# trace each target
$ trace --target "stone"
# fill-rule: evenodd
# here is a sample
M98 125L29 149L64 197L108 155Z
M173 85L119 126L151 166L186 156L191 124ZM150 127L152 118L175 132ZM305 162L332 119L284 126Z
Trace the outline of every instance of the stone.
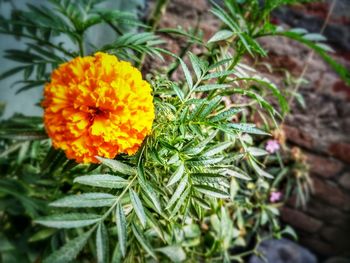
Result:
M253 256L249 259L248 263L263 263L267 262L276 263L317 263L316 257L310 251L294 242L287 239L282 239L278 240L274 239L269 239L271 240L266 240L261 243L258 248L258 251L263 254L266 260L261 259L257 256Z
M323 238L330 243L335 247L336 247L339 252L342 251L350 251L350 241L349 243L350 229L349 224L347 224L345 229L338 226L332 226L324 227L321 231L321 237Z
M301 211L285 207L283 207L281 213L281 217L283 221L293 226L294 227L309 233L314 233L318 231L321 227L322 226L322 222L306 214Z
M309 149L312 149L314 144L313 142L313 138L310 135L303 131L295 127L287 125L284 125L284 130L288 139L292 142L300 146L302 146Z
M313 177L314 192L313 195L328 204L331 205L338 207L339 209L348 210L350 207L350 201L349 197L334 183L330 181L322 180L316 177Z
M324 257L332 256L336 255L336 252L333 246L330 244L326 242L321 240L319 236L302 236L304 237L300 237L300 244L308 248L313 252Z
M349 258L341 257L332 257L323 262L326 263L349 263L350 261L350 259Z
M316 218L319 220L334 224L340 224L342 223L345 216L343 212L340 210L332 206L326 204L314 198L312 198L307 204L307 210L306 208L307 213Z
M314 173L322 177L326 178L330 178L334 177L343 169L344 165L340 162L334 159L312 154L308 154L307 157L308 164L310 165L310 172Z
M336 142L338 143L334 143L329 146L329 150L332 155L348 163L350 163L350 143L340 142Z
M350 172L348 172L344 174L340 177L339 182L339 184L344 188L348 190L350 190Z

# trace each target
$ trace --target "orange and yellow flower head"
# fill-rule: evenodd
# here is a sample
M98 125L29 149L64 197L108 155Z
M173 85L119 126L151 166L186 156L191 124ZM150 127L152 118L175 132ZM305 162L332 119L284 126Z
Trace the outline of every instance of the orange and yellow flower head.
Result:
M151 131L154 115L153 99L149 83L142 79L141 73L128 62L118 60L115 56L99 52L93 56L79 57L61 65L52 73L51 82L46 85L44 91L44 122L47 133L52 140L53 146L63 150L69 159L74 159L80 163L97 163L95 156L100 156L113 159L117 154L124 153L131 155L136 153L144 139Z

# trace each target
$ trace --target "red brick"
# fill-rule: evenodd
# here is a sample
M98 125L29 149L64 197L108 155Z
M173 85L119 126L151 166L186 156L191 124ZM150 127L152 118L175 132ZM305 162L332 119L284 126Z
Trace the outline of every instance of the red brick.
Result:
M294 227L309 233L314 233L318 231L321 227L322 226L322 222L312 217L307 215L304 213L300 211L285 207L283 207L281 212L282 220L287 223L293 226Z
M330 145L329 150L332 155L348 163L350 163L350 145L349 143L345 143L339 142L341 143L334 143Z
M318 175L326 178L330 178L335 176L341 171L344 166L342 163L334 159L320 156L312 154L308 154L307 157L308 162L310 166L310 172L314 173Z
M341 189L332 183L332 182L320 179L316 177L313 177L314 191L313 195L328 204L331 205L338 207L340 209L348 210L350 207L350 200L349 196L344 193Z
M286 134L286 137L292 142L300 146L302 146L309 149L312 149L314 144L313 143L313 139L310 135L303 131L295 127L284 125L284 130Z

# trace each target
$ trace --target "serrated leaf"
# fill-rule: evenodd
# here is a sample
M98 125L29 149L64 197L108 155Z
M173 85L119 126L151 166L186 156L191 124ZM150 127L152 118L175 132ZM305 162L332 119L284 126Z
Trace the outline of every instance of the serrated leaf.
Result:
M193 53L189 52L189 56L191 63L196 75L197 79L197 80L201 78L202 72L200 62L197 56L196 57Z
M109 246L108 233L106 228L104 224L102 223L98 226L96 234L96 246L97 262L100 263L104 263L110 261L108 260L109 250Z
M220 78L225 76L225 77L229 75L231 75L237 72L233 70L229 70L231 71L221 71L215 72L208 74L202 78L204 79L202 80L207 80L215 78Z
M57 232L58 231L57 229L49 228L45 228L39 231L29 238L28 242L35 242L43 240L51 236Z
M131 189L129 189L129 193L131 201L132 204L136 214L138 217L143 227L147 226L146 225L146 215L141 201L136 192Z
M228 88L232 86L229 84L205 84L200 86L199 86L195 89L197 92L200 91L209 91L214 90Z
M193 86L193 82L191 74L187 66L182 59L179 58L180 63L184 73L186 81L188 85L190 90L191 90Z
M217 131L214 131L204 140L200 142L200 143L195 146L185 150L185 153L188 154L195 155L201 152L209 142L211 142L216 135L217 133Z
M71 240L59 249L54 252L42 261L44 262L42 263L65 263L70 262L74 259L76 258L76 257L83 248L87 242L92 233L93 229L92 229L87 232Z
M120 203L118 203L116 210L116 220L118 236L119 246L120 244L120 249L122 253L123 257L125 257L126 253L127 237L126 224L126 220L124 212L122 207Z
M115 202L116 198L116 197L110 194L104 193L83 193L83 194L64 197L64 198L57 200L49 204L50 206L57 207L72 207L76 208L83 207L99 207L110 206Z
M157 259L157 258L152 248L143 235L141 231L137 226L136 224L132 223L132 230L134 234L134 235L143 248L147 251L148 254L152 256L156 261Z
M222 142L224 143L220 143L212 147L205 151L202 155L207 157L215 155L222 152L232 145L232 142Z
M229 109L216 115L211 118L210 119L211 122L215 122L225 120L242 111L242 109L238 109L232 108L233 109Z
M174 173L170 178L168 183L167 186L168 187L174 184L175 183L180 180L185 170L185 167L183 163L180 164L180 165Z
M234 177L245 180L251 180L251 178L246 174L242 171L230 169L229 168L225 168L225 169L220 170L220 172L228 176Z
M172 85L171 85L174 90L176 94L182 102L184 99L184 95L182 90L175 84L174 84Z
M273 176L262 169L252 160L250 158L250 164L251 164L253 168L259 176L261 176L272 179L273 177Z
M220 163L224 158L225 157L219 156L217 157L209 157L211 158L205 157L200 157L187 160L186 162L188 165L197 166L208 166L214 164Z
M192 180L196 181L196 182L201 184L206 183L217 183L226 179L226 177L221 174L215 173L211 173L207 172L209 173L194 173L190 174L190 176L192 179Z
M96 160L97 159L103 164L107 166L113 170L113 171L118 172L122 174L129 175L135 175L136 173L136 169L128 165L117 160L109 159L96 156Z
M52 215L35 220L36 223L47 226L47 227L60 228L75 228L87 226L95 223L101 220L101 216L96 214L78 213L71 213L69 214L62 214Z
M178 186L172 196L167 205L166 209L168 209L175 203L177 199L179 199L181 195L185 189L187 185L188 181L188 177L186 174L181 180Z
M161 212L161 206L157 195L155 191L150 184L148 184L145 180L143 168L141 162L140 165L138 167L138 175L139 183L142 189L150 199L156 211L160 214Z
M86 175L80 176L75 178L73 182L76 183L92 186L106 188L122 188L128 185L128 181L121 177L107 174L97 174L95 175Z
M326 41L327 39L326 37L320 34L316 33L308 33L310 34L305 34L303 37L304 39L316 42L321 41Z
M20 140L24 140L26 141L31 140L43 140L48 138L48 136L45 131L41 131L35 130L26 129L22 128L23 129L1 129L0 134L0 138L5 139Z
M268 152L263 149L255 147L248 147L247 149L247 153L248 151L251 155L256 156L264 156L268 154Z
M217 32L208 40L208 43L211 43L220 41L225 40L232 37L234 34L235 33L229 30L221 30Z
M220 103L222 99L222 97L221 96L217 96L210 100L207 105L205 105L203 109L200 113L198 117L200 119L204 119L216 109Z
M269 134L261 130L256 128L250 124L244 123L228 123L230 124L226 124L226 126L233 129L237 131L243 132L251 134L264 135L269 135Z
M156 251L158 251L162 253L168 257L172 262L180 262L186 260L186 254L182 247L179 245L173 245L164 247L160 248L157 248Z
M221 198L226 199L224 198L229 198L229 194L219 189L217 189L213 187L206 185L194 185L195 189L199 192L209 196L217 198Z

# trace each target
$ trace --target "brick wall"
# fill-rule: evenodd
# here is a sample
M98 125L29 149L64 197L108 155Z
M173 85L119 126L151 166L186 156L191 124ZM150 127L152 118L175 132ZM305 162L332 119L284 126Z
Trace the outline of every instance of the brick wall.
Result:
M285 130L289 143L300 147L307 154L310 167L310 172L314 185L314 192L306 210L299 210L290 204L282 210L282 219L296 229L300 237L300 242L323 258L338 255L350 255L350 102L350 88L345 85L321 58L316 55L311 59L305 78L310 82L300 88L306 102L307 110L294 103L292 107L292 112L286 121ZM220 24L208 11L209 6L205 0L172 0L166 15L161 22L161 27L175 27L179 25L185 28L195 25L198 18L200 18L200 27L207 39L215 32ZM299 76L304 66L310 50L292 41L281 38L267 38L260 41L269 52L268 62L277 68L286 68L295 76ZM350 25L350 0L339 0L335 11L325 32L331 38L334 48L338 51L334 58L346 65L350 66ZM300 26L308 28L313 32L319 32L328 11L329 3L315 3L305 7L285 8L276 12L275 19L281 23L288 24L294 27ZM168 48L178 53L182 43L174 38L167 38ZM268 76L278 83L282 83L282 75L275 74Z

